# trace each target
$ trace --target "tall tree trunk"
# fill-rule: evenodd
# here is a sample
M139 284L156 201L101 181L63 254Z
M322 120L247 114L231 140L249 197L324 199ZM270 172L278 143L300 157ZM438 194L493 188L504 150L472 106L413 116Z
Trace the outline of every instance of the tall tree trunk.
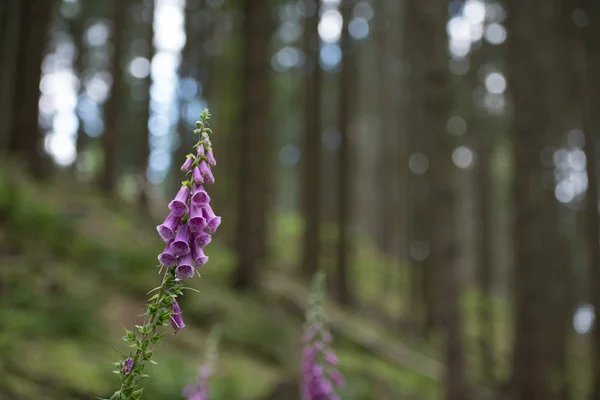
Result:
M127 22L127 4L121 0L112 0L113 23L112 42L113 49L110 67L110 72L113 80L109 96L106 102L105 109L105 127L102 139L102 144L104 160L103 171L102 177L100 183L100 188L106 193L114 193L119 173L117 159L119 140L119 112L125 89L123 66L123 56L124 48L125 26Z
M144 125L141 128L139 149L140 153L138 171L140 186L139 196L138 200L142 206L146 209L148 208L148 184L147 173L150 150L149 140L148 123L150 116L150 105L151 101L150 90L152 82L152 75L150 72L144 80L144 85L148 93L143 105L142 112L140 116L140 123ZM154 36L154 28L153 24L155 7L154 0L150 0L144 3L147 8L145 11L150 15L150 20L147 24L146 29L147 29L145 38L148 45L148 53L146 56L151 63L155 52L153 40Z
M432 155L431 149L433 141L431 132L425 128L424 99L424 68L428 61L424 59L422 41L424 37L420 21L415 17L418 13L419 2L415 0L408 0L406 25L404 35L405 40L406 56L410 63L411 74L408 82L410 95L410 101L407 114L407 144L409 156L407 164L410 170L407 179L407 183L409 227L410 287L409 310L418 310L417 315L409 315L409 319L419 319L421 323L424 333L430 333L435 324L435 293L433 283L435 276L430 254L432 225L431 217L430 172L429 166Z
M39 178L45 175L44 161L40 144L40 132L38 124L41 70L45 46L47 41L49 26L53 8L53 1L47 0L25 0L20 2L21 6L20 20L18 32L16 60L16 69L14 79L13 117L11 123L9 143L9 150L21 156L27 163L29 168L33 175Z
M15 77L17 70L17 57L14 56L17 52L19 48L18 37L19 37L21 17L20 16L22 6L20 2L15 2L10 8L7 2L0 4L0 86L2 89L0 92L0 121L4 121L0 125L0 152L6 151L9 145L10 131L12 125L15 82Z
M477 243L475 253L478 286L481 295L478 309L479 331L479 352L482 374L488 383L494 383L494 367L495 363L494 350L495 331L494 326L494 310L492 298L493 269L492 204L492 188L491 159L495 143L494 132L495 126L484 109L476 101L471 100L473 111L472 115L468 122L469 131L476 154L476 162L474 170L475 218L476 223L475 234ZM470 63L471 65L468 78L468 90L472 93L480 86L479 72L481 67L490 61L490 46L482 39L480 47L472 52Z
M580 85L583 98L584 112L585 151L587 162L588 185L586 195L587 206L586 211L586 228L592 305L596 311L596 322L600 308L600 220L598 212L598 177L599 173L598 156L598 148L600 133L600 77L598 73L600 69L600 44L597 40L600 36L600 3L590 0L582 0L583 9L589 18L587 26L583 28L584 53L580 54L582 67L579 72L580 77L585 76ZM600 400L600 329L597 322L592 329L592 383L593 391L590 400Z
M85 2L80 2L80 13L69 22L70 31L76 51L76 55L73 61L73 69L79 81L79 88L77 93L78 101L79 101L81 94L84 93L84 83L83 81L85 69L85 54L86 46L84 38L85 28L85 23L88 17L87 6ZM76 110L76 114L78 119L78 126L76 140L76 149L77 157L79 157L86 148L88 137L84 131L83 122L79 110ZM72 167L76 167L76 163L74 163Z
M378 241L379 247L386 260L385 269L382 274L384 295L388 295L392 289L394 266L391 262L394 258L394 238L398 201L395 188L396 184L397 169L394 162L398 152L397 139L398 133L396 128L398 125L395 113L397 109L394 92L391 88L395 86L394 76L391 71L394 54L392 46L394 38L390 21L391 7L387 6L385 1L380 0L376 3L378 19L376 25L375 37L377 52L377 63L378 75L380 116L381 124L379 169L377 173L379 187L378 210Z
M319 60L320 56L320 40L318 32L320 2L313 0L306 0L306 9L315 10L314 14L308 17L306 21L305 33L306 65L314 70L305 77L305 118L306 124L303 157L303 187L301 193L303 204L304 226L302 272L305 277L310 277L318 271L321 248L320 232L321 196L321 84L322 74Z
M350 216L352 196L351 177L351 161L352 153L349 127L351 99L352 71L353 64L351 58L351 46L348 28L349 20L352 14L352 7L354 3L352 0L342 0L340 5L343 19L343 26L340 43L342 55L341 64L339 118L340 140L338 166L338 222L337 264L335 284L338 300L345 305L350 305L352 301L349 278L351 242L350 221Z
M458 243L457 238L457 203L455 167L451 157L455 144L452 136L446 133L446 124L451 104L451 94L446 49L448 41L445 25L448 19L447 2L442 0L419 0L414 18L419 22L422 34L422 57L428 62L423 65L422 100L424 122L423 127L432 137L434 144L430 160L431 192L432 205L431 216L434 222L431 245L431 262L436 276L434 290L440 303L434 310L439 314L435 317L445 328L445 398L449 400L459 400L468 397L464 366L464 350L462 340L462 318L459 303L459 290L457 268Z
M554 192L554 170L543 165L539 156L547 147L556 148L559 143L561 118L558 106L561 81L556 72L558 56L556 35L557 25L556 4L545 2L524 2L512 0L508 2L510 12L507 24L509 30L508 41L509 88L512 92L514 106L513 135L513 147L515 159L515 171L513 192L516 216L513 228L515 247L514 300L515 332L512 365L512 399L519 400L562 398L562 394L554 388L563 388L565 384L564 370L566 339L566 322L564 316L568 316L567 287L569 258L565 243L560 236L558 210ZM537 18L530 18L534 12Z
M269 138L269 82L270 62L269 45L271 37L272 25L270 18L270 2L265 0L243 2L244 18L242 32L243 38L242 103L241 118L243 122L240 142L238 212L236 248L238 263L234 279L234 287L239 289L256 287L259 267L266 253L266 217L268 201L269 154L268 150Z

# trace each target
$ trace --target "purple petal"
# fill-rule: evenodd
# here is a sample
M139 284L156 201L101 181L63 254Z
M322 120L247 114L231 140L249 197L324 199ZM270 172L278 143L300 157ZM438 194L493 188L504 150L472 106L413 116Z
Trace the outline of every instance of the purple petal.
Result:
M338 359L336 355L332 350L328 350L325 355L325 358L327 362L331 365L337 365L338 363Z
M181 167L181 171L189 171L194 161L194 158L192 157L187 157L185 162L183 163Z
M205 145L201 144L197 147L197 151L198 155L205 155L205 151L204 146Z
M196 166L193 170L193 176L194 184L197 184L204 183L204 179L202 174L200 168Z
M191 251L191 256L194 260L197 266L201 266L207 263L209 258L205 254L203 249L204 248L193 245Z
M125 375L129 374L132 370L134 365L134 361L131 357L127 357L123 362L123 366L122 367L121 372Z
M194 242L197 247L203 248L210 243L212 238L209 234L205 233L200 233L199 235L195 237Z
M177 215L171 212L164 221L163 223L157 226L157 230L164 242L171 240L175 237L175 232L181 220L181 215Z
M339 371L335 370L330 373L330 375L331 379L335 385L339 387L345 384L345 380L343 376Z
M172 313L170 317L171 321L171 324L173 328L176 332L185 327L185 324L183 320L181 310L179 305L175 298L173 301L172 308Z
M202 231L207 225L207 221L203 216L202 208L198 205L192 204L190 212L190 218L188 221L189 228L192 233L198 233Z
M177 265L177 260L176 256L172 253L171 249L171 245L173 241L171 239L166 245L163 251L158 257L160 264L166 267L169 267Z
M171 251L174 255L179 256L187 255L190 251L189 242L190 244L190 238L191 234L189 229L188 224L182 224L178 230L174 240L171 246Z
M216 166L216 161L213 154L212 149L209 149L206 153L207 160L209 165L212 166Z
M187 204L190 191L189 187L187 185L183 185L178 192L174 200L169 203L169 208L174 215L180 216L184 215L188 210Z
M193 262L192 257L189 253L179 258L179 263L176 272L177 279L180 280L192 278L194 275L194 268L192 264Z
M216 231L219 226L221 222L221 217L216 216L210 205L211 204L206 204L203 208L203 213L204 217L207 221L207 224L209 232L212 233L216 232Z
M214 183L214 178L210 168L208 164L203 160L200 163L200 170L204 179L204 182L209 183Z
M197 205L201 205L206 204L210 202L210 197L204 188L202 184L194 184L192 191L192 202Z

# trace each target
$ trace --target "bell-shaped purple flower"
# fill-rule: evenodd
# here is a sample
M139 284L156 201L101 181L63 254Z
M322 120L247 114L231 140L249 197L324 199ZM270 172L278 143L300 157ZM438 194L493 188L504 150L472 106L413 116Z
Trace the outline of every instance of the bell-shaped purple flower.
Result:
M174 215L180 216L184 215L188 210L188 206L187 206L189 194L190 194L190 190L187 185L183 185L178 192L174 200L169 203L169 208Z
M165 267L169 267L177 265L177 259L175 255L171 250L171 245L173 241L174 240L170 240L166 245L163 251L158 257L158 259L161 265Z
M193 204L200 205L206 204L210 202L210 197L201 183L198 183L193 185L192 192L192 197L191 199Z
M214 183L215 180L209 165L205 162L207 161L202 160L200 163L200 170L205 182L208 183Z
M210 233L215 233L221 222L221 217L215 215L215 214L210 205L211 204L206 204L203 208L203 215L207 222L207 226Z
M164 221L163 223L157 226L157 230L161 238L166 242L175 238L176 230L180 223L182 217L171 212Z
M190 230L188 224L184 224L179 227L174 240L171 246L171 252L178 257L186 255L190 252L190 245L191 235Z
M202 143L200 143L197 148L197 153L198 155L203 156L205 155L205 151L204 144Z
M121 372L122 374L127 375L132 371L134 365L134 361L133 358L129 357L127 357L123 362Z
M321 399L328 400L339 399L334 386L339 387L344 384L344 379L340 372L333 367L338 364L338 358L328 343L322 340L322 337L329 333L319 321L307 327L305 337L306 344L303 353L302 369L303 377L303 389L302 387L303 400L314 400Z
M207 160L209 165L212 166L216 166L216 161L214 157L212 149L209 149L206 153Z
M199 184L204 183L204 178L199 167L195 166L193 170L193 178L195 186L197 184Z
M170 317L172 326L175 331L176 332L185 327L185 324L183 320L181 310L179 305L176 299L174 299L172 305L172 312Z
M198 233L202 231L207 226L207 222L203 215L203 212L201 206L192 203L190 211L190 217L188 221L189 228L192 233Z
M203 232L199 234L194 238L194 242L197 247L203 248L210 243L212 239L210 234Z
M330 377L332 381L334 384L335 385L339 387L343 386L345 382L345 380L343 376L339 371L335 370L334 370L330 372Z
M329 364L334 366L338 364L338 359L336 355L332 350L329 350L325 352L325 359Z
M191 254L187 254L180 257L176 271L176 276L178 280L188 279L193 277L195 272L193 264L193 259Z
M203 248L195 245L193 245L191 249L191 256L194 260L194 261L197 266L201 266L207 263L209 258L209 257L205 255Z
M183 163L180 170L186 172L190 170L194 161L194 158L192 157L187 157L185 162Z

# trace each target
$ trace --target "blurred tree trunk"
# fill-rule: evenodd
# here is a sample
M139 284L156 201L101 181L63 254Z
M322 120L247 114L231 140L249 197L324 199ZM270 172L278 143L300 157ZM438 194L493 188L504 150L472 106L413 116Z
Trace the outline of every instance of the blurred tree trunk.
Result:
M321 196L321 86L322 74L319 60L320 56L320 40L318 32L320 2L313 0L305 0L305 6L307 10L314 10L313 14L306 19L305 30L305 37L306 63L308 67L305 85L305 118L306 124L303 157L302 194L304 221L303 256L302 265L302 272L305 277L310 278L318 271L321 248L320 232Z
M269 139L269 91L270 59L269 44L271 39L272 25L270 18L270 2L266 0L256 0L243 3L244 19L242 30L243 38L242 101L241 119L242 123L239 152L239 181L236 250L238 257L238 264L234 279L234 287L238 289L252 288L256 286L259 273L258 269L266 253L266 223L268 199L269 155L268 151Z
M423 36L420 22L414 17L418 11L418 0L408 0L407 5L407 16L404 35L406 57L410 64L409 90L410 96L410 101L407 112L407 144L409 157L407 164L410 170L407 179L407 184L409 227L408 241L410 268L410 286L409 311L418 310L417 315L409 316L410 319L420 319L424 333L429 333L435 325L435 293L433 285L434 275L430 254L432 227L431 215L430 174L429 166L431 158L432 137L430 132L425 127L423 80L424 80L424 67L427 62L424 58L421 40Z
M566 333L569 312L568 291L569 256L565 241L560 237L558 208L554 192L555 186L554 169L543 165L539 157L545 149L558 147L561 138L560 89L563 77L557 74L558 47L556 34L558 18L556 4L544 2L524 2L512 0L508 2L511 11L507 23L509 31L508 43L509 86L512 90L514 107L513 132L513 145L515 160L515 171L513 192L516 216L513 228L515 247L514 300L515 332L512 365L511 399L519 400L563 398L566 381L565 368Z
M19 25L21 20L20 15L22 6L20 2L17 2L10 7L5 3L0 4L0 86L2 89L0 92L0 121L4 121L0 125L0 152L7 150L9 145L10 133L10 129L12 125L14 93L15 87L15 76L17 69L17 62L18 40L20 29Z
M85 2L80 2L80 13L69 21L69 25L70 31L76 51L76 55L73 61L73 69L79 81L79 87L77 93L78 103L81 99L81 95L85 92L84 86L85 58L86 45L84 40L85 26L88 16ZM84 131L83 120L78 109L76 109L76 113L78 120L78 126L76 140L76 150L77 156L78 158L85 149L87 145L88 136ZM72 167L76 167L76 163L74 163Z
M448 68L446 22L448 18L448 6L445 0L419 0L416 7L415 19L419 25L422 33L421 51L424 62L422 87L423 129L429 133L434 141L430 162L431 190L431 217L434 222L431 240L431 261L436 278L433 286L438 302L434 309L435 314L434 321L439 322L445 329L445 398L449 400L459 400L468 397L464 367L464 350L462 340L462 318L459 303L459 283L457 271L457 196L456 192L457 180L455 174L456 170L451 157L455 145L453 137L446 132L446 123L451 105L451 92Z
M387 6L385 1L381 0L376 3L377 11L377 17L375 35L375 43L377 51L377 61L378 85L381 128L379 152L380 155L377 174L379 187L378 196L378 232L377 239L380 250L384 256L386 261L384 265L385 269L382 274L384 295L388 295L392 289L394 266L393 262L395 225L399 207L396 189L396 179L398 170L395 166L395 160L398 154L397 136L398 136L396 112L395 92L391 89L396 86L392 71L395 54L392 47L394 38L391 20L391 7Z
M339 110L339 118L340 140L337 177L339 194L338 199L338 222L337 265L335 282L336 286L336 294L341 304L348 305L352 304L352 296L349 279L351 240L350 213L352 208L351 165L352 152L349 126L352 90L352 72L353 64L351 54L351 46L348 28L349 20L352 14L352 8L355 3L351 0L342 0L340 5L343 18L343 26L340 43L342 55L341 60Z
M150 90L152 83L152 75L150 72L143 82L144 86L147 91L147 96L143 103L142 110L139 123L142 124L140 135L139 149L140 153L138 169L140 188L138 201L146 210L149 206L148 195L148 182L147 175L149 156L150 152L148 124L150 116L150 109L151 101ZM148 45L148 53L146 56L151 64L155 52L153 40L154 38L154 28L153 24L155 7L154 0L144 1L145 12L149 14L149 21L146 26L145 39ZM175 164L180 161L176 160Z
M481 296L479 300L478 314L479 326L479 346L482 374L488 383L494 383L494 367L495 363L494 350L495 333L494 324L494 310L492 298L492 287L494 274L493 267L492 206L492 187L491 160L495 143L493 123L489 117L486 110L474 100L474 96L469 96L473 110L472 115L467 124L476 155L476 162L474 170L475 219L475 235L477 243L475 253L477 280ZM473 94L480 85L479 71L482 66L491 61L490 45L482 38L479 49L472 50L468 80L468 92Z
M600 308L600 219L598 213L598 146L600 134L600 77L598 73L600 69L600 18L600 3L590 0L581 0L583 10L589 19L587 24L582 30L584 49L580 54L580 68L578 77L586 77L581 80L580 87L584 108L585 151L587 162L588 185L586 195L587 204L586 211L588 256L590 272L590 287L592 303L596 313L596 322ZM595 322L592 333L592 383L593 391L590 400L600 400L600 327Z
M39 178L43 177L46 173L40 138L40 132L38 123L39 115L39 108L41 69L53 7L53 1L47 0L25 0L20 2L21 6L20 19L16 41L18 44L14 56L16 60L15 66L13 102L12 109L13 116L10 127L9 150L14 153L20 155L26 163L33 175Z
M125 92L124 72L122 68L123 64L124 41L125 31L127 20L127 3L121 0L112 0L111 4L113 13L112 52L112 56L110 66L110 71L112 78L112 84L109 96L105 105L105 127L102 139L102 146L104 159L103 172L99 187L106 193L115 193L119 173L118 169L119 165L117 158L120 131L119 126L119 112Z
M187 78L192 78L199 84L199 75L196 73L199 62L199 52L202 51L202 40L199 36L199 29L195 29L194 18L198 16L199 8L201 7L200 3L194 2L186 2L184 10L184 29L186 37L186 41L181 53L181 61L178 72L179 78L179 82ZM184 98L179 89L178 94L178 103L179 113L177 123L177 145L170 170L169 183L169 192L176 193L180 186L181 178L180 166L185 160L186 155L193 144L193 136L190 141L192 127L191 127L188 121L187 109L189 104L188 100Z

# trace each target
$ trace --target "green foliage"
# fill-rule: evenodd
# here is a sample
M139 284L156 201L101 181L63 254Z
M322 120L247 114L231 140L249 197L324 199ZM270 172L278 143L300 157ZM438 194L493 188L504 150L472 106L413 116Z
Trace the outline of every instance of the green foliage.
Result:
M1 261L0 279L9 289L11 296L0 303L0 316L4 322L0 331L0 349L6 362L0 362L0 396L17 399L75 399L82 394L93 395L110 393L115 377L105 366L122 348L113 338L132 335L120 328L120 321L132 327L129 331L139 336L145 325L139 317L139 306L143 297L152 298L156 293L145 294L156 279L156 250L160 245L153 228L135 219L127 209L114 210L99 201L82 196L81 203L85 205L76 217L69 210L80 195L81 191L56 190L40 196L43 186L23 182L9 188L0 171L0 214L5 216L0 223L0 232L12 232L6 238L17 258ZM174 336L161 330L154 339L164 341L158 365L148 363L144 370L152 384L144 395L157 400L180 398L181 389L193 378L205 352L206 333L215 322L222 325L223 333L218 372L211 380L211 395L214 400L252 399L262 400L280 380L294 375L298 380L303 318L276 296L233 293L227 286L235 260L230 251L217 240L211 246L211 264L202 272L203 278L195 282L201 294L182 298L188 332ZM403 369L382 360L338 336L336 346L348 384L343 393L344 399L391 398L378 396L392 387L397 392L418 398L436 398L438 385L407 369ZM300 230L295 216L283 216L273 221L285 232L275 249L277 254L286 254ZM31 215L24 217L5 212L18 206L21 201L21 211ZM41 220L50 226L32 235ZM363 271L366 286L373 286L373 280ZM52 390L37 382L57 382ZM367 265L374 265L367 252L363 257ZM8 364L20 367L18 371L8 371ZM67 232L67 237L56 237L58 231Z

